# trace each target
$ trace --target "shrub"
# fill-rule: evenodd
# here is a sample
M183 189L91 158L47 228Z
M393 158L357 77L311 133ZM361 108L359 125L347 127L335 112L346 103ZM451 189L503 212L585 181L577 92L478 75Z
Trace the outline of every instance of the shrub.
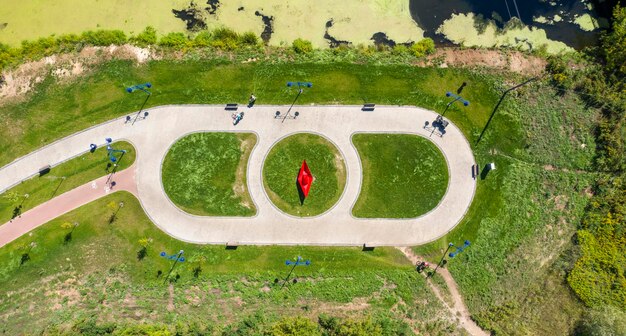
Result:
M183 47L187 44L188 40L186 36L183 33L179 32L173 32L161 37L161 38L158 43L160 46L176 48L181 48Z
M22 56L28 59L34 59L39 58L50 55L56 52L57 48L57 44L56 39L52 36L48 36L50 37L41 38L34 41L23 41L21 51Z
M612 306L607 306L596 310L590 310L584 314L575 331L575 335L586 336L596 336L619 335L626 331L626 313Z
M425 38L414 44L411 46L411 50L416 57L423 57L430 54L434 53L435 49L434 41L429 38Z
M198 34L194 37L193 43L195 47L208 47L210 44L212 37L212 35L210 31L203 31Z
M313 49L312 43L310 41L299 38L295 40L294 40L292 44L292 47L295 52L301 54L306 54L312 51Z
M255 33L251 32L247 32L240 36L239 40L242 45L255 46L259 45L259 38Z
M240 38L238 34L234 31L230 29L226 28L218 28L212 32L212 38L210 44L212 47L223 50L236 50L238 47Z
M289 318L284 318L272 326L268 334L272 336L306 335L308 336L323 335L315 323L308 319L303 317L297 317L293 318L291 317Z
M132 37L130 40L132 43L138 46L144 47L150 45L155 45L157 42L157 36L156 29L151 26L147 26L144 30L136 36Z
M113 44L117 45L121 45L127 42L127 38L124 32L120 30L100 30L96 31L87 31L81 34L81 39L87 44L98 46L108 46Z
M409 53L409 49L407 46L400 44L398 44L394 46L392 50L392 54L397 55L402 55L407 54Z

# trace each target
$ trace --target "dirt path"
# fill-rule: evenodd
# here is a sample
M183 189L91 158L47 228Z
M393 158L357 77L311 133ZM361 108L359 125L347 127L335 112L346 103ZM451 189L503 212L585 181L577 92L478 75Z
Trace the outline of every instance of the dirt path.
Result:
M447 303L442 294L441 289L436 286L431 280L427 278L427 283L435 295L454 317L458 318L458 321L461 327L467 331L470 335L481 336L487 336L491 334L483 330L471 319L470 314L462 299L457 286L456 283L447 269L439 267L438 272L444 280L450 292L454 304L451 306ZM415 254L410 247L397 247L414 265L419 261L425 260Z

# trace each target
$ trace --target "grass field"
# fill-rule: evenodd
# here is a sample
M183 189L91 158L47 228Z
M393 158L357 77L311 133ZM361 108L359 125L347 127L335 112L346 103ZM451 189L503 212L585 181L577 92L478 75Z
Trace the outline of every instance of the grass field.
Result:
M313 134L300 133L287 137L276 143L267 156L263 168L263 176L265 189L270 199L278 208L286 213L302 217L314 216L323 213L332 207L340 197L346 182L346 170L343 158L335 146L323 137ZM306 160L314 179L308 196L302 199L296 184L296 180L303 161Z
M112 118L122 116L140 108L145 98L125 93L126 86L149 81L153 84L153 92L145 107L172 104L245 102L251 91L258 97L257 104L291 104L295 93L287 89L284 83L296 77L313 82L315 86L300 96L298 104L360 104L368 101L383 104L418 105L441 112L447 102L444 92L458 87L464 81L468 83L464 91L465 97L472 102L471 108L462 109L454 104L446 115L461 127L470 140L475 140L488 118L494 103L498 98L497 92L499 77L460 69L419 68L405 65L365 65L337 63L331 65L317 64L279 63L237 64L225 59L214 60L162 61L136 66L131 62L115 61L104 63L88 75L72 81L60 83L48 76L25 101L4 104L1 109L4 122L0 126L0 133L9 135L0 139L0 165L4 165L12 160L61 137ZM520 132L513 126L504 124L491 129L487 136L515 135Z
M439 259L448 242L458 244L469 238L473 245L448 264L472 313L481 325L504 334L570 334L583 307L570 293L564 278L575 252L571 250L571 238L593 182L593 159L595 152L593 133L596 110L588 108L571 93L558 93L545 84L537 83L512 92L502 103L480 143L476 142L504 88L521 81L516 75L492 74L485 70L422 68L403 65L276 63L235 64L228 60L190 60L182 61L156 61L140 66L118 61L104 64L89 75L70 82L59 83L49 78L37 86L35 92L22 102L2 105L0 133L9 135L0 139L0 164L4 164L42 145L91 125L136 110L144 100L124 93L124 85L150 81L155 85L148 106L181 103L223 103L227 101L245 101L250 92L256 92L259 104L289 104L294 95L283 87L285 82L295 77L314 82L315 86L301 96L299 102L305 104L341 103L346 104L374 103L416 105L442 112L447 102L444 92L454 90L463 82L469 83L462 93L472 104L467 108L454 105L446 114L467 136L480 166L495 161L497 169L478 182L475 199L464 220L449 235L415 250L434 261ZM123 293L141 291L144 286L137 278L126 278L116 292L118 303L123 304ZM19 276L6 272L6 281L14 287L28 279L34 288L41 286L32 275ZM85 305L81 314L89 314L97 308L99 291L82 298L96 301L91 306ZM145 307L149 302L163 303L164 291L156 292L151 297L137 301ZM70 320L76 310L63 309L52 319L57 322ZM116 253L98 256L106 267L118 262ZM75 275L91 274L101 287L107 282L101 278L109 273L90 273L80 270ZM351 285L360 286L360 277L353 268L347 277ZM231 266L227 253L215 261L215 265ZM189 296L179 304L192 310L194 297ZM128 253L132 257L141 246L135 243ZM61 287L69 277L52 281ZM236 267L244 268L249 264L239 261ZM177 243L167 251L174 251L182 246ZM301 252L295 250L276 248L294 254ZM123 208L130 211L142 212L137 208ZM13 261L20 254L13 251ZM20 303L20 310L29 305ZM82 224L75 231L80 234ZM37 310L36 314L50 314Z
M1 194L0 195L0 225L10 220L14 215L25 212L61 194L113 171L105 147L100 147L93 153L84 154L53 167L49 173L26 180ZM121 171L134 163L135 157L135 148L127 142L118 142L113 144L113 148L127 151L119 161L117 170Z
M256 142L256 135L249 133L194 133L178 140L170 149L164 160L162 168L162 178L165 191L169 197L178 207L187 212L198 215L207 216L253 216L257 211L247 190L247 165L250 153Z
M363 179L360 195L352 211L354 216L368 218L413 218L426 213L435 207L446 192L448 181L448 171L445 158L436 146L428 140L419 136L396 134L355 134L352 139L353 143L357 149L362 162L363 172Z
M37 229L0 250L0 286L4 295L0 296L0 328L5 334L38 333L50 325L65 327L91 319L99 322L134 323L138 321L157 321L172 326L194 322L214 326L218 334L229 335L245 321L255 317L256 312L263 311L263 320L272 321L281 316L301 315L314 318L321 313L360 318L370 316L376 319L385 317L418 330L432 330L432 335L454 331L454 327L442 313L442 307L429 291L422 277L418 275L400 252L392 248L377 248L373 251L363 252L358 248L310 247L264 247L242 246L235 250L228 250L221 246L194 245L175 240L157 229L143 213L137 200L126 192L117 192L65 215ZM162 251L172 253L184 249L187 261L178 264L171 277L171 287L163 283L172 263L158 255ZM280 288L290 269L283 262L299 255L311 261L311 266L299 267L290 275L299 282L289 281L285 288ZM112 225L108 220L111 211L105 204L122 201L126 204ZM70 242L63 242L67 229L61 228L61 224L68 221L81 223L74 231ZM21 255L29 253L29 260L20 265ZM36 247L30 248L31 242L36 242Z

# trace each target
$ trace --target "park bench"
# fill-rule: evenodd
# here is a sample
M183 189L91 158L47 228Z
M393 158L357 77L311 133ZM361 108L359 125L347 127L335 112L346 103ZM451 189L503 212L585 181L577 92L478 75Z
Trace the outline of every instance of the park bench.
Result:
M225 109L228 110L237 110L238 108L238 104L236 103L227 103Z
M51 168L51 166L49 165L45 165L38 170L39 176L42 176L50 172Z
M229 250L236 250L239 244L238 242L234 242L230 241L226 243L226 249Z
M362 251L373 251L375 247L375 246L364 243L362 249Z
M375 107L375 104L371 103L367 103L363 105L362 110L363 111L374 111Z

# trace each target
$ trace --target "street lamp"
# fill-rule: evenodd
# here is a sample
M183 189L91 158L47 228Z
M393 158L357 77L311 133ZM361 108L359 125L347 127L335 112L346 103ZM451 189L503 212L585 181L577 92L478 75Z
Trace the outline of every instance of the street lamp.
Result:
M284 117L282 121L283 122L288 116L295 103L299 97L303 92L303 88L311 88L313 83L309 82L287 82L287 87L291 88L292 87L298 87L298 93ZM296 111L296 116L298 115ZM279 114L278 112L277 117Z
M441 260L437 263L436 267L432 273L428 275L430 276L429 277L434 275L435 274L437 270L443 262L446 255L446 254L451 247L455 245L453 243L449 243L447 247L442 256Z
M455 246L456 248L456 250L455 251L450 253L449 256L451 258L453 258L458 254L462 252L463 252L463 250L469 246L470 246L470 242L469 240L465 240L464 243L464 245L460 247Z
M164 285L166 283L169 278L170 275L178 262L184 262L185 258L182 256L184 252L185 251L181 250L176 254L169 255L165 252L164 251L160 253L160 256L170 260L174 260L174 262L167 275L164 281Z
M297 266L301 265L308 266L311 264L311 260L302 260L302 256L298 256L296 261L286 260L285 263L288 266L294 265L293 266L284 281L281 287L281 289L284 287L290 276L296 267Z
M151 92L146 89L147 88L151 88L152 84L148 82L149 83L139 84L126 88L127 93L131 93L139 90L144 92L148 95L147 96L145 100L133 121L131 125L134 125L135 122L139 116L141 112L147 101L151 95Z
M446 96L456 98L447 104L445 109L443 113L442 112L442 117L443 117L448 109L453 103L457 101L461 101L462 102L464 106L469 106L470 102L464 99L460 96L450 92L446 92Z
M458 254L462 252L469 246L470 246L470 242L469 240L465 240L463 245L461 246L456 246L452 243L449 243L448 246L444 252L440 261L437 265L433 272L428 276L430 276L434 275L439 267L443 265L444 259L449 249L454 246L457 249L448 255L451 258L453 258Z
M105 140L107 144L107 150L108 156L110 160L113 164L117 165L117 163L121 158L127 151L125 150L118 150L111 147L112 139L110 138L105 138ZM115 153L118 152L122 153L122 154L119 159L115 157L114 153Z

